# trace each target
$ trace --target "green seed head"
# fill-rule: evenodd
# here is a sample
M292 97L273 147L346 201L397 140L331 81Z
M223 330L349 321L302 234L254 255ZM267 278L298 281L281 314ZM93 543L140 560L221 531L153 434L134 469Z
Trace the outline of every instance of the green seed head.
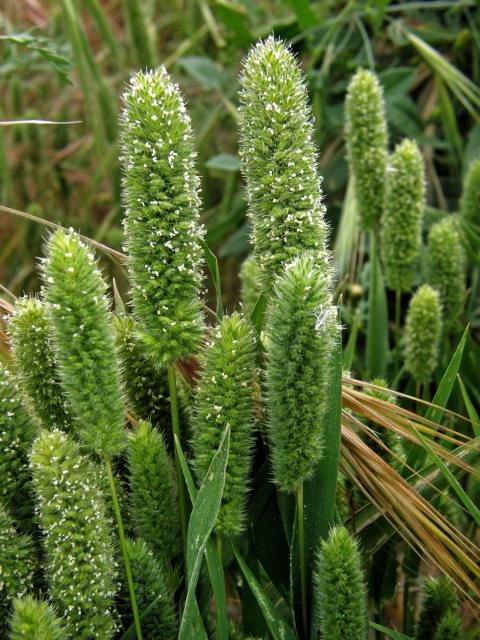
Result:
M427 578L423 587L423 596L419 619L415 636L415 640L429 640L433 637L437 630L441 619L448 613L455 613L458 606L457 595L454 586L447 577L443 576L439 578Z
M254 255L249 255L242 263L239 274L241 286L241 291L240 291L244 314L248 317L252 312L259 297L261 292L261 273Z
M43 266L46 299L53 328L53 340L61 379L68 403L74 415L76 428L86 444L100 454L114 455L120 452L125 442L122 389L120 382L120 372L106 290L106 285L96 261L90 249L75 232L56 231L50 238L47 247L47 256Z
M34 443L31 459L34 485L38 500L38 513L40 525L43 531L46 556L45 568L52 600L62 616L69 636L82 640L94 637L108 639L112 637L116 629L113 617L116 573L116 563L113 555L111 534L112 524L106 515L106 507L101 489L96 481L97 475L93 464L90 459L82 455L77 444L61 431L55 430L51 432L42 432Z
M147 422L140 421L137 428L130 433L127 451L134 522L139 534L155 548L156 552L169 559L177 555L180 550L179 520L174 471L161 434Z
M460 204L460 212L464 219L472 223L479 225L480 223L480 156L470 163L465 179Z
M231 430L229 455L223 496L217 523L217 530L230 535L238 534L244 529L245 505L249 482L248 477L251 465L255 417L254 384L256 377L254 333L249 323L236 312L229 316L225 316L219 326L213 329L211 339L206 343L201 356L202 370L196 392L193 425L193 447L195 454L195 464L199 478L203 480L215 452L219 445L225 427L229 425Z
M346 101L346 139L350 169L355 181L355 190L361 225L364 230L374 228L382 218L384 206L387 157L387 129L382 88L375 74L367 70L360 69L353 77L349 85Z
M64 394L55 357L51 326L47 314L46 305L37 298L25 297L16 302L15 311L10 320L9 326L13 353L20 384L32 412L45 428L54 428L67 429L71 428L71 419Z
M199 179L195 169L195 156L190 121L178 88L171 79L163 66L155 71L135 73L124 96L124 109L122 117L122 156L124 176L124 186L126 250L129 256L129 269L132 283L134 311L142 326L142 334L156 365L167 365L180 357L185 357L197 348L203 332L203 318L199 296L203 263L201 243L203 232L199 224Z
M429 234L428 243L427 263L428 283L439 292L444 328L448 329L457 319L463 308L466 292L465 256L460 237L456 228L456 220L451 216L440 221L432 227Z
M454 612L448 612L441 619L434 636L434 640L462 640L463 637L462 622L459 616Z
M10 372L4 365L0 363L0 475L1 479L0 490L0 497L8 508L10 512L26 531L31 531L33 511L33 505L31 497L30 475L28 455L32 443L36 434L36 430L21 400L21 393Z
M313 126L305 82L295 56L282 42L271 37L252 48L246 59L241 80L240 104L242 169L246 180L250 216L253 227L254 254L261 273L263 286L267 289L271 289L273 276L279 272L282 266L303 250L321 254L324 249L327 231L320 178L317 171L317 154L313 140Z
M11 629L9 635L9 640L67 640L67 635L62 627L61 622L50 605L46 601L38 600L31 596L26 597L14 600L14 611L11 623Z
M411 140L406 139L396 147L391 157L387 180L387 192L383 220L382 236L386 281L390 289L401 291L408 291L412 288L418 269L418 265L421 243L421 232L423 212L425 204L425 188L424 165L423 159L417 143Z
M329 640L366 640L368 633L368 628L366 612L366 594L361 565L361 559L357 544L344 527L332 528L327 540L322 542L318 556L314 574L314 592L317 629L320 629L322 637Z
M311 475L323 449L323 425L331 368L331 358L338 332L335 308L332 304L330 282L311 256L305 255L299 257L287 266L276 281L274 295L267 315L266 332L267 337L266 402L274 479L282 491L294 492L302 482Z
M411 299L407 314L405 333L405 367L418 383L428 384L437 365L439 350L439 343L441 335L441 310L438 292L426 284L419 288Z

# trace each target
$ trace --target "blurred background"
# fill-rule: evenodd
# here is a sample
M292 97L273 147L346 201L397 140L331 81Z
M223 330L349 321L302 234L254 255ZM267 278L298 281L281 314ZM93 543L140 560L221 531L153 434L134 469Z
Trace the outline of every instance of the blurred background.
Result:
M97 241L121 250L121 203L117 135L122 89L132 70L165 64L185 93L196 136L199 170L202 177L203 221L207 228L207 241L219 258L226 307L231 309L238 298L238 269L249 248L249 233L237 148L237 80L242 58L253 42L272 33L290 43L306 73L313 111L329 220L340 257L347 264L359 238L354 229L338 230L347 184L343 123L345 88L358 66L375 69L384 87L391 147L405 135L420 142L427 166L429 215L456 210L464 172L480 146L480 8L477 0L440 0L396 2L385 0L314 1L302 0L0 0L0 119L4 121L0 127L0 205L73 227ZM0 282L15 294L39 288L35 266L46 228L4 210L0 210ZM16 121L81 122L74 124L10 123Z

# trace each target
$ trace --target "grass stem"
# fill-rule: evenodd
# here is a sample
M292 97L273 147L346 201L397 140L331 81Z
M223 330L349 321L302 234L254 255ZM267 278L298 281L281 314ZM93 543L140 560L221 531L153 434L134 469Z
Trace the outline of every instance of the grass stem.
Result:
M304 499L303 501L304 486L302 481L296 492L297 507L298 527L299 553L300 563L301 589L302 613L303 627L306 634L307 631L307 590L306 577L305 554L305 543L304 520Z
M401 292L400 290L396 290L395 301L395 354L396 370L398 371L400 367L401 353Z

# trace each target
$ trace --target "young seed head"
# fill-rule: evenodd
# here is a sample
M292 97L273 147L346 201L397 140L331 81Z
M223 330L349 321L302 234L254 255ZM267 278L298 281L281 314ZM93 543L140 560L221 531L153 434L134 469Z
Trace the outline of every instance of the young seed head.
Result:
M201 356L202 371L198 383L194 407L193 428L193 447L195 455L195 465L199 478L203 480L226 427L230 427L230 445L223 496L216 526L218 531L234 536L244 530L245 522L245 505L249 482L249 475L252 459L253 435L255 420L254 385L256 378L255 351L255 339L251 325L236 312L229 316L225 316L219 326L213 329L211 338L204 347Z
M278 273L283 265L303 250L310 250L315 254L321 254L325 245L327 231L320 178L317 171L317 154L313 140L313 125L311 111L308 104L306 84L295 56L282 42L270 37L252 48L246 59L241 79L240 101L242 170L246 180L250 218L252 222L254 254L262 276L262 284L267 290L271 288L274 275Z
M382 88L375 74L367 70L360 69L353 77L349 85L345 105L346 116L345 129L348 157L351 172L355 181L355 190L361 225L364 230L372 229L381 221L384 206L387 156L387 130L383 92Z
M327 402L328 387L331 379L331 357L338 334L335 308L332 304L330 281L309 254L297 258L287 266L276 281L274 295L267 314L266 331L267 336L266 403L274 480L282 491L294 492L303 480L311 475L323 449L323 420Z
M438 292L426 284L419 288L411 299L407 314L405 333L405 367L417 382L427 384L431 379L437 365L441 332L441 310Z
M53 609L47 602L35 599L32 595L14 600L14 611L11 623L11 628L9 634L9 640L67 640L67 636L58 617Z
M391 157L387 178L387 194L383 219L382 234L382 245L385 268L386 281L389 288L398 291L408 291L412 288L418 269L418 265L421 243L421 234L422 220L425 203L425 183L423 158L417 143L411 140L405 139L396 148Z
M470 163L463 186L463 189L460 202L460 212L464 219L475 224L480 225L480 156Z
M448 578L442 576L439 578L427 578L423 587L423 594L420 615L415 636L415 640L429 640L434 636L443 617L448 613L455 613L458 606L457 596L455 588Z
M58 230L50 236L47 247L47 256L43 266L43 277L45 285L45 296L53 329L53 341L61 379L79 434L88 446L101 455L117 455L123 447L125 440L122 392L119 365L106 292L106 286L98 265L90 249L76 233Z
M463 634L462 623L461 619L457 613L453 612L447 612L440 621L434 636L434 640L462 640L464 636Z
M368 633L368 628L366 610L366 595L359 550L356 542L344 527L332 528L327 540L322 542L318 556L314 574L314 595L317 615L316 624L323 638L330 640L366 640Z
M142 336L156 365L167 365L180 357L185 357L197 348L203 331L203 317L199 298L203 261L201 243L203 231L199 224L199 179L195 167L195 158L190 121L178 88L171 79L163 66L155 71L134 73L124 97L124 111L121 119L122 131L121 139L124 186L126 248L129 258L129 269L132 283L134 311L142 326Z
M447 217L434 225L430 231L428 241L427 263L428 283L439 292L444 329L450 328L454 323L463 309L466 292L465 256L460 237L456 228L456 220L452 217Z
M113 523L106 517L106 507L101 489L96 480L97 475L93 464L90 459L80 454L79 446L63 432L55 430L51 432L42 432L34 443L31 459L34 485L38 500L38 514L40 526L44 533L44 544L46 555L45 567L52 600L63 617L65 627L69 636L84 640L94 637L110 639L117 629L113 618L116 574L116 563L113 555L111 531Z
M239 275L240 279L241 287L240 295L243 307L243 311L246 316L249 316L253 310L261 292L261 273L254 255L249 255L243 262L241 266Z
M155 548L156 552L166 558L171 559L180 552L179 519L174 471L161 434L147 422L140 421L137 428L129 434L129 438L127 452L134 523L139 534Z
M55 357L51 324L48 317L45 303L36 298L26 296L16 302L15 311L10 320L9 325L12 348L20 385L32 412L45 428L57 428L69 430L71 426L71 418L62 386Z

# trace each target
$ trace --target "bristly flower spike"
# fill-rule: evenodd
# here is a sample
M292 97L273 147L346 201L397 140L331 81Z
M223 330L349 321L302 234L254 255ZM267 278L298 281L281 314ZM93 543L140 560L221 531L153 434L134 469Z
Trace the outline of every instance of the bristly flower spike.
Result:
M255 342L253 328L240 314L234 313L230 316L225 316L219 326L212 330L212 335L202 350L200 362L202 367L196 393L193 422L193 448L195 455L195 466L199 479L203 480L226 427L229 426L231 431L229 456L227 465L224 491L216 525L217 533L233 536L242 532L245 526L245 506L249 482L249 476L252 460L253 435L255 420L254 383L256 379Z
M480 226L480 156L470 163L466 175L460 201L460 212L465 220Z
M407 313L405 336L405 368L419 384L428 384L437 365L442 326L442 316L438 292L426 284L419 288L411 299Z
M116 564L113 553L113 541L111 535L111 523L107 517L104 499L93 463L88 457L82 455L77 444L63 432L56 430L50 432L43 431L35 441L31 457L34 487L38 498L38 513L40 525L45 535L44 544L46 555L46 572L52 599L62 616L69 636L84 640L94 637L107 639L113 636L116 625L113 618L116 574Z
M317 629L321 630L321 637L330 640L366 640L368 635L367 610L366 594L359 550L356 542L344 527L332 529L327 540L323 541L320 548L314 574L314 607Z
M42 600L38 600L30 595L25 597L14 600L14 611L11 622L11 629L9 633L9 640L67 640L67 635L63 628L60 620L51 606L46 602Z
M58 230L50 236L47 247L47 256L42 266L46 298L53 327L53 340L62 383L75 419L75 425L84 442L100 455L114 456L120 452L125 443L123 394L120 381L120 371L106 289L106 285L91 249L81 239L77 233Z
M346 100L346 139L350 169L354 178L355 190L361 225L364 230L373 229L380 223L383 213L384 205L387 159L387 130L383 92L382 88L375 74L369 70L359 69L353 77L349 85Z
M293 492L311 475L323 449L323 419L327 404L327 392L331 377L331 360L335 343L338 338L337 312L332 302L329 280L310 255L300 256L287 266L276 280L273 298L267 313L266 330L266 403L274 480L282 491Z
M71 418L60 378L53 345L51 324L49 320L45 303L37 298L26 296L16 302L14 314L10 317L9 330L11 336L12 350L20 385L27 399L32 412L45 428L58 428L66 430L71 429Z
M439 623L433 640L460 640L464 639L462 625L462 621L458 614L452 611L453 612L447 612L442 618Z
M190 120L178 87L172 81L165 68L153 71L134 73L123 97L124 108L121 120L122 130L121 136L125 214L125 241L133 292L134 312L141 325L141 336L148 346L156 366L166 366L196 350L203 332L203 316L199 296L202 279L203 254L201 245L203 230L199 223L199 179L195 167L195 157Z
M421 231L426 192L423 159L417 143L406 138L395 149L390 159L387 177L387 193L382 228L382 246L386 280L388 287L393 290L402 292L410 290L413 286L418 270L418 266L421 244Z
M422 592L422 601L418 623L415 635L415 640L429 640L434 636L443 617L448 613L454 613L458 606L457 594L454 586L450 580L444 576L437 578L426 578Z
M312 251L322 262L327 233L321 184L322 180L317 171L317 154L313 139L314 133L311 110L308 104L305 80L294 55L281 41L270 37L252 48L245 61L241 78L240 105L242 170L246 180L250 218L252 222L254 255L260 269L263 287L268 290L272 285L274 275L278 274L282 266L303 251Z

